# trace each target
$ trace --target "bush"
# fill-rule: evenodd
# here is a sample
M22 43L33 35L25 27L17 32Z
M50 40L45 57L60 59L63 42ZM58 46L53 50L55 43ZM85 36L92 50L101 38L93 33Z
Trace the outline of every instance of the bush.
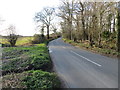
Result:
M104 38L108 39L111 35L112 34L108 31L104 31L102 34L103 38Z
M14 34L10 34L8 37L8 41L12 47L14 47L18 38L18 36Z
M36 34L35 33L34 38L32 42L33 44L37 44L45 42L45 36L43 34L39 35L41 34Z
M35 71L31 70L33 71L28 71L29 75L24 78L23 81L25 83L23 83L26 87L27 85L27 88L32 90L33 89L48 88L60 88L60 83L56 75L57 74L46 72L45 72L38 70Z
M51 62L49 56L45 54L38 54L40 55L35 55L31 56L31 65L34 67L32 68L36 70L37 69L47 70L51 68Z
M9 44L2 44L2 47L11 47L11 45Z

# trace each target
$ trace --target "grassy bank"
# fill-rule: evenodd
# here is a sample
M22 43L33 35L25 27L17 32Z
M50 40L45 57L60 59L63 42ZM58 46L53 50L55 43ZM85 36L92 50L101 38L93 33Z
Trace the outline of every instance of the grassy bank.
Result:
M3 54L2 59L3 63L2 67L3 81L3 88L26 88L30 89L45 88L59 88L60 86L60 82L57 76L57 75L52 72L51 71L52 67L52 63L50 59L50 58L46 44L42 43L44 44L35 44L32 46L13 47L9 47L3 48Z
M117 54L116 50L108 48L100 48L94 45L93 46L93 47L90 46L88 41L76 42L75 42L72 40L70 40L63 38L63 41L77 47L87 50L92 51L92 52L101 54L112 57L117 57L118 56L118 52Z
M2 81L3 88L23 88L32 89L30 90L35 89L54 88L58 88L60 87L60 83L56 74L55 73L51 73L39 70L32 70L28 71L20 73L14 73L7 75L6 74L3 78L3 83Z
M16 42L16 46L26 46L31 45L31 41L35 38L32 36L25 36L21 37L18 37L17 41ZM4 45L2 46L10 46L10 44L7 39L6 37L0 37L0 43Z

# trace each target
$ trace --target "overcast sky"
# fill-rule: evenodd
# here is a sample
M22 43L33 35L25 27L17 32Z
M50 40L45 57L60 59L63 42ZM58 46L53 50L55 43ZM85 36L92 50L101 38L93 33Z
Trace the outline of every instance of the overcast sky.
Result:
M16 26L17 33L20 35L25 35L29 36L30 35L34 35L36 33L35 28L35 23L33 19L35 15L35 13L40 11L43 9L41 8L48 7L57 7L59 4L59 0L0 0L0 18L4 19L6 21L2 23L0 23L0 34L4 34L5 32L5 30L4 30L7 26L11 24Z
M8 25L12 24L12 25L16 26L17 34L21 35L25 35L29 36L30 35L34 35L36 33L35 28L35 26L36 28L35 23L33 19L35 15L35 13L40 11L45 7L57 7L59 5L60 1L58 0L0 0L0 20L1 18L5 20L5 21L1 23L0 21L0 34L4 34L6 33L5 29ZM98 1L102 1L100 0L95 0ZM87 1L91 1L93 0L89 0ZM110 1L109 0L106 0L106 1ZM81 0L84 1L86 0ZM110 0L111 1L112 1L114 0Z

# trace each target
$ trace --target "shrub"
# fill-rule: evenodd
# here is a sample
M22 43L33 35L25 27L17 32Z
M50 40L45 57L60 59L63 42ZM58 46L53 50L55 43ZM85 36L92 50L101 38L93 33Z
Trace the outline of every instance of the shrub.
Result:
M42 43L45 41L45 36L43 34L39 35L41 34L36 34L35 33L34 38L32 42L33 44L37 44Z
M8 41L12 47L14 47L18 38L18 36L14 34L10 34L8 37Z
M31 70L33 71L28 71L29 75L25 77L24 76L23 83L26 87L27 85L27 88L33 90L31 89L36 89L45 88L43 89L48 88L60 88L60 83L57 76L55 75L57 74L46 72L45 72L38 70L35 71Z
M108 39L111 35L112 34L108 31L104 31L102 34L103 38L104 38Z
M2 47L11 47L11 45L9 44L2 44Z

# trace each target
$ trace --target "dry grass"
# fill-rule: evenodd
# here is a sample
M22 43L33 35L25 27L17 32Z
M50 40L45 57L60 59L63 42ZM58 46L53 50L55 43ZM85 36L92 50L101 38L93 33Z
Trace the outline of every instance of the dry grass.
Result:
M18 73L18 74L13 73L9 75L3 76L2 79L2 84L3 88L25 88L27 87L20 82L22 82L22 78L20 77L24 77L28 75L27 74L26 72L22 73Z

